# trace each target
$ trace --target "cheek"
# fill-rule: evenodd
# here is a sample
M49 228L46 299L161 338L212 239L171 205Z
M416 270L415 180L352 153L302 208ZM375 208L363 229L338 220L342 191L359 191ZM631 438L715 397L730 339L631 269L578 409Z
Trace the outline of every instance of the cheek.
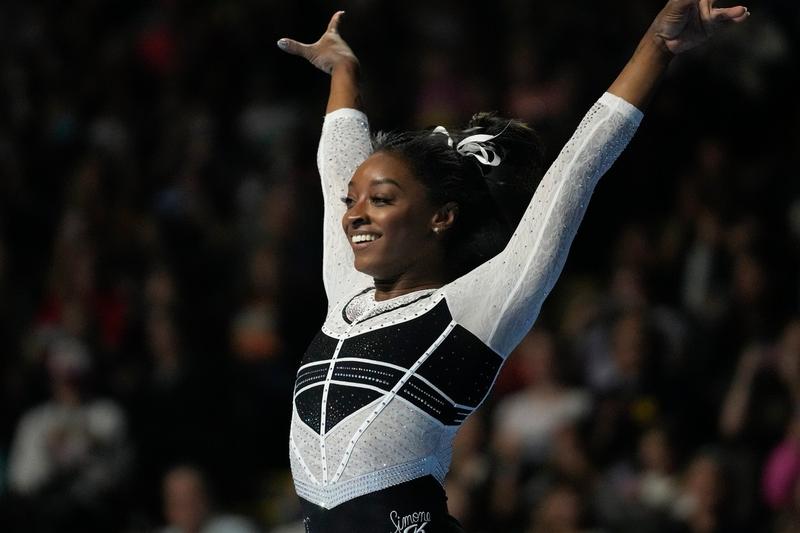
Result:
M386 217L382 222L386 233L391 235L395 240L401 240L410 244L418 245L428 240L430 231L427 219L423 213L409 210L408 212L402 213L392 217Z

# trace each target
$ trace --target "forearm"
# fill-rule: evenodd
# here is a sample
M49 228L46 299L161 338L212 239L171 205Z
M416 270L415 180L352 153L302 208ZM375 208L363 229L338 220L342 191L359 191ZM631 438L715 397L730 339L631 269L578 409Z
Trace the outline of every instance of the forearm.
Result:
M649 30L640 42L631 58L616 79L609 88L608 92L620 97L641 110L645 108L651 98L674 56L653 32Z
M329 96L326 113L330 113L339 109L348 108L362 110L359 83L360 71L358 62L356 61L343 61L334 66L331 73L331 83Z

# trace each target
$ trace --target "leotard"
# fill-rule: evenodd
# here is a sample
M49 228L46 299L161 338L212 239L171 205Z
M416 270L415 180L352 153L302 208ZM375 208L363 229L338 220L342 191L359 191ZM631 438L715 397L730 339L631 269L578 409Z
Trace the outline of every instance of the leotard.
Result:
M295 487L304 505L307 531L415 531L447 531L442 485L450 463L453 438L461 423L479 406L488 393L506 356L531 328L543 302L557 280L596 183L632 139L643 113L618 97L606 92L591 108L542 179L515 233L500 254L441 288L418 291L385 301L375 301L372 279L353 268L353 251L341 228L347 184L355 169L372 153L367 116L354 109L340 109L325 116L317 158L325 197L323 277L328 303L326 320L304 355L296 378L290 436L290 458Z

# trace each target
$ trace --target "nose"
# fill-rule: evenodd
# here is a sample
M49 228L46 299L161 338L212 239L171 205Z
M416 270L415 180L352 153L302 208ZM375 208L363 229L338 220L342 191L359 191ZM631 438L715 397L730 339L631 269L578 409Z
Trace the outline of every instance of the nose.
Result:
M369 223L368 216L365 206L366 202L362 199L359 199L347 210L344 217L347 224L348 225L355 229Z

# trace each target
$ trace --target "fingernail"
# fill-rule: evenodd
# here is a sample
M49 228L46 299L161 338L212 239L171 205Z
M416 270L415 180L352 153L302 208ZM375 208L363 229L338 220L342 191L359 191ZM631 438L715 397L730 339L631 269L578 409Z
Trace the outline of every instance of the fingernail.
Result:
M288 43L286 39L281 39L277 41L277 45L280 49L285 50L288 48Z

